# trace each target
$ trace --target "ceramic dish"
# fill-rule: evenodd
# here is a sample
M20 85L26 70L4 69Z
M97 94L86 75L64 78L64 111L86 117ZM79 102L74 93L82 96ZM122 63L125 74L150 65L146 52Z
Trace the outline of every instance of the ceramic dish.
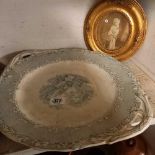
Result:
M143 42L145 38L147 26L147 22L145 14L142 8L139 3L135 0L104 0L104 1L96 6L92 9L90 11L86 19L85 24L84 30L85 38L86 43L91 50L97 51L104 52L118 59L119 60L123 60L127 59L134 54L141 45Z
M59 50L33 50L25 51L15 57L4 71L0 79L0 107L1 111L0 116L0 130L6 135L13 140L24 144L33 147L58 151L71 151L103 144L111 144L118 141L130 138L143 132L150 124L152 117L152 113L146 96L137 83L129 69L121 63L108 56L90 51L79 49L61 49Z

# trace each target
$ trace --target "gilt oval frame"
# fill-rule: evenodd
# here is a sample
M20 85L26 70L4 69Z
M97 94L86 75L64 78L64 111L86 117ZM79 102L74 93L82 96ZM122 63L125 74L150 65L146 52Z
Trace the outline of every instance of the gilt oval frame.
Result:
M114 0L106 0L98 4L90 10L85 20L84 29L84 36L87 47L92 50L106 53L115 58L121 61L125 60L134 55L141 46L145 39L146 34L147 30L147 19L144 11L140 4L136 1L134 0L127 0L123 1L119 0L120 1ZM129 22L129 34L128 38L125 42L124 46L114 50L109 50L103 47L100 43L99 36L102 33L97 32L98 24L99 26L100 22L104 16L108 13L113 13L116 12L121 14L126 17L126 18Z

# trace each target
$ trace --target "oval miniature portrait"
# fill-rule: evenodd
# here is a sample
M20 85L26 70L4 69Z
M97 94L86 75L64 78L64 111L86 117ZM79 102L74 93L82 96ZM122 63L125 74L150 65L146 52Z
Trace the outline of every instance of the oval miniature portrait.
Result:
M147 21L143 10L139 4L135 1L133 0L129 0L127 1L105 1L99 4L90 11L85 21L84 31L85 39L87 45L89 49L96 51L104 52L118 59L119 60L124 60L128 58L134 54L136 52L143 42L145 37L147 25Z
M100 43L103 48L109 50L114 50L119 49L125 45L128 38L129 38L130 30L130 25L127 18L123 15L120 13L107 13L103 18L103 20L100 20L100 24L98 24L98 29L97 27L98 33L102 34L97 36Z

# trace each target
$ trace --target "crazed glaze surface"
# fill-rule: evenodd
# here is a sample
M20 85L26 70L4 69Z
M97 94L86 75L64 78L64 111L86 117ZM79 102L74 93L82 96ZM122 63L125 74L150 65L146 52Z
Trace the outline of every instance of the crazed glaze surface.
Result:
M79 75L69 74L64 74L62 75L57 75L57 76L53 78L48 80L48 84L41 89L40 92L40 99L47 103L51 106L57 106L62 105L68 103L68 104L72 104L73 106L82 104L88 100L93 96L94 92L90 82L85 78Z
M45 65L26 74L22 79L19 84L15 94L16 105L25 116L28 119L35 123L45 126L63 127L85 125L85 124L97 119L108 113L113 107L117 92L115 83L113 79L103 70L93 64L86 63L82 61L77 62L69 61L64 61Z
M102 144L111 143L134 136L142 132L149 126L152 115L146 96L140 88L132 74L127 67L113 59L105 55L81 49L61 49L59 50L39 50L25 51L24 53L17 55L4 72L0 80L0 94L1 102L0 107L2 111L0 114L0 127L2 132L14 140L23 143L32 147L63 151L75 150L83 148ZM56 87L50 88L55 83ZM93 69L93 66L97 68L99 70ZM82 93L83 90L87 90L87 92ZM53 67L53 65L57 65L57 68ZM101 101L99 102L94 102L95 100ZM55 72L51 71L55 68ZM76 83L72 81L76 79ZM80 89L80 87L84 87L84 89ZM64 94L59 90L63 90ZM78 64L83 64L82 67Z

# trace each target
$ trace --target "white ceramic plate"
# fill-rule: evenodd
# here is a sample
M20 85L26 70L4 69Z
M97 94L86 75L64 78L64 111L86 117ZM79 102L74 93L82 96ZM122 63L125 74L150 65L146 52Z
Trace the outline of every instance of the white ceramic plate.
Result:
M2 132L10 138L16 141L32 147L54 150L65 151L77 150L79 149L102 144L109 144L132 137L144 131L150 124L152 117L152 113L146 96L137 83L129 69L121 63L108 56L102 54L80 49L62 49L58 50L31 50L25 51L15 57L2 74L0 81L0 107L1 111L0 116L0 128Z

